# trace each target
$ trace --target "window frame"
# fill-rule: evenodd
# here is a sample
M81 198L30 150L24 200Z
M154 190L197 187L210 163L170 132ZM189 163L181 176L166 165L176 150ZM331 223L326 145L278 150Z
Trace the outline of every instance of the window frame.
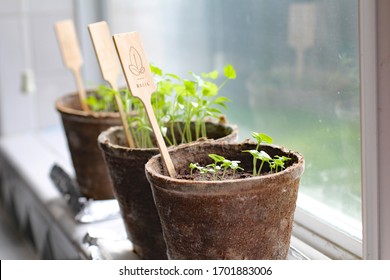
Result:
M352 223L344 224L347 219L340 219L340 213L331 210L328 206L324 205L305 195L299 194L299 203L295 212L293 234L297 238L308 245L312 248L320 252L331 259L361 259L363 255L360 227Z
M328 224L324 220L314 216L299 206L296 212L296 228L294 234L305 242L331 258L341 259L359 257L363 259L390 259L390 220L386 217L390 216L390 205L387 201L390 197L390 189L388 185L390 178L389 168L390 162L390 127L386 124L390 117L390 99L388 92L390 88L390 63L387 58L390 57L390 35L386 28L390 25L390 2L383 0L375 0L371 1L359 0L360 73L361 109L361 145L362 167L362 241Z
M388 15L390 11L390 2L383 0L368 1L360 0L361 11L360 15L361 19L360 31L361 37L361 73L362 95L362 138L363 164L362 168L363 184L362 192L363 214L363 259L390 259L390 222L388 218L390 214L390 205L387 201L390 197L389 181L390 177L389 169L390 163L390 127L386 124L390 118L390 97L388 93L390 86L390 63L388 59L390 55L390 36L388 29L390 22Z
M363 241L363 257L366 259L379 259L379 254L378 249L379 241L378 237L379 213L378 208L373 205L378 205L378 194L379 188L378 175L378 152L377 148L378 138L377 101L378 92L377 89L377 60L376 5L376 1L366 1L360 0L360 54L361 106L362 162L362 191Z

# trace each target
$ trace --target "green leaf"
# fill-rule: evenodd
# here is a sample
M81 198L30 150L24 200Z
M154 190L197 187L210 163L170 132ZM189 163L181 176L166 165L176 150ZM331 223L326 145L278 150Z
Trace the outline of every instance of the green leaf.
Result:
M174 79L181 81L180 80L182 79L180 77L174 74L169 73L164 76L175 78Z
M155 74L155 75L162 76L163 74L162 70L156 66L155 66L151 64L150 63L150 68L151 72Z
M214 103L221 106L225 108L227 108L227 107L225 103L230 102L232 101L229 98L225 97L220 96L222 97L218 97L212 102Z
M227 64L224 68L224 75L229 79L235 79L236 77L236 73L234 68L231 64Z
M240 161L231 161L231 163L230 168L234 170L240 169L241 170L245 170L239 166Z
M265 142L269 144L272 144L273 139L269 136L267 134L261 133L251 132L252 136L258 143L259 144L263 142Z
M196 102L191 102L191 104L193 108L196 108L200 105Z
M194 82L189 80L185 80L184 83L186 91L191 95L195 95L196 93L195 87L195 83Z
M253 157L258 158L260 157L260 152L256 150L245 150L241 152L246 152L250 153Z
M202 77L205 78L209 78L213 80L217 79L219 75L219 72L216 70L213 71L208 73L202 73Z
M166 80L161 80L163 81L159 81L157 85L158 86L158 90L161 94L165 95L170 96L172 91L173 86L171 82L172 81Z
M211 108L211 109L206 110L206 112L212 115L219 115L223 113L218 109L216 108Z
M203 88L202 93L204 96L211 97L217 95L219 89L217 85L214 83L206 81L204 84Z
M226 159L222 156L215 154L209 154L208 156L216 162L214 163L222 162Z
M186 98L185 100L184 94L179 94L177 97L177 102L182 105L183 104L185 104Z
M259 159L263 161L267 161L268 162L269 160L273 160L272 159L269 155L269 154L264 151L260 151L259 155L258 156Z
M260 133L260 135L264 143L265 142L271 144L272 144L273 140L271 137L266 134L262 133Z

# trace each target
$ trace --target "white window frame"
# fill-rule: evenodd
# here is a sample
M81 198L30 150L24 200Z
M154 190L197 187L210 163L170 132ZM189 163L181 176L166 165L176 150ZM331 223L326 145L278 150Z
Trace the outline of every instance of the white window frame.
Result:
M390 34L388 28L390 24L390 1L382 0L368 1L360 0L361 10L361 65L362 111L361 115L362 121L362 146L363 164L362 169L363 187L362 191L363 213L363 255L365 259L390 259L390 203L386 200L390 200L390 128L388 124L390 119L390 62L388 58L390 54Z
M362 241L353 234L349 234L355 229L343 231L335 227L333 223L337 218L332 219L332 224L327 223L325 219L312 215L310 211L298 208L296 212L296 225L294 234L300 239L331 258L340 259L360 258L365 259L390 259L390 205L388 201L390 197L390 127L388 123L390 119L390 59L390 33L387 29L390 25L390 1L382 0L359 0L360 65L361 99L361 144L362 166L362 220L363 224ZM311 209L304 201L305 208Z

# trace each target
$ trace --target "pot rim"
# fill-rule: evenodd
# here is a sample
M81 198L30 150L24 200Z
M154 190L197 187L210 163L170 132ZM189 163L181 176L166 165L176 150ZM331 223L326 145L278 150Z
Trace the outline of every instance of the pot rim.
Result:
M305 167L304 157L300 153L287 149L283 146L271 144L262 144L262 146L266 146L278 149L287 154L292 154L297 157L298 161L285 169L276 173L262 175L259 176L235 179L208 181L197 181L186 179L180 179L171 177L167 175L164 175L152 168L152 165L161 160L161 154L158 154L149 159L145 166L145 171L149 181L153 184L155 182L169 182L169 188L166 188L159 184L155 187L161 188L172 191L176 190L179 191L186 191L190 192L196 189L216 189L211 187L217 187L217 192L222 184L224 189L236 187L240 183L244 189L255 181L272 181L281 176L288 176L290 173L293 178L299 178L303 174ZM170 153L193 146L202 145L234 146L249 144L257 145L254 141L247 139L240 143L230 143L218 142L214 140L205 140L184 144L168 149L169 153Z
M78 98L78 93L70 93L63 95L58 98L57 99L55 103L56 109L61 113L83 117L102 118L118 118L120 117L119 112L103 112L85 111L71 107L65 105L63 101L66 98ZM87 90L86 93L94 92L94 90Z
M125 152L138 151L148 151L152 152L154 151L158 151L158 147L150 148L142 148L134 147L136 148L131 148L127 146L124 146L112 143L109 138L109 135L117 131L122 130L123 130L123 126L113 126L105 130L100 133L97 140L98 140L99 145L107 151L113 150L117 150Z
M101 132L98 137L98 143L102 146L100 147L104 147L106 151L110 151L108 150L113 149L119 150L124 152L139 151L159 151L158 147L148 148L132 148L112 143L109 138L109 135L112 134L117 131L122 130L123 130L123 126L113 126ZM234 134L238 134L238 126L233 124L221 124L215 123L215 124L231 128L233 130L232 131L229 135ZM168 150L170 150L177 147L186 144L179 144L181 145L168 147ZM222 139L228 136L228 135L227 135L223 137L218 139L220 143ZM214 122L210 122L208 123L212 123ZM213 140L215 139L211 139L209 140Z

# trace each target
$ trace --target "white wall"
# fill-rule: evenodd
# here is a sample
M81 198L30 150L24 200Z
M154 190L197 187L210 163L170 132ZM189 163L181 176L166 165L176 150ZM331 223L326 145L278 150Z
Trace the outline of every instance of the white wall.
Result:
M66 93L75 91L75 86L71 72L64 67L60 54L54 31L54 22L73 17L73 0L58 1L44 0L0 0L0 134L2 135L54 125L59 123L59 115L56 111L54 105L56 98ZM26 93L22 89L22 75L27 69L31 69L34 77L31 81L35 86L35 90Z

